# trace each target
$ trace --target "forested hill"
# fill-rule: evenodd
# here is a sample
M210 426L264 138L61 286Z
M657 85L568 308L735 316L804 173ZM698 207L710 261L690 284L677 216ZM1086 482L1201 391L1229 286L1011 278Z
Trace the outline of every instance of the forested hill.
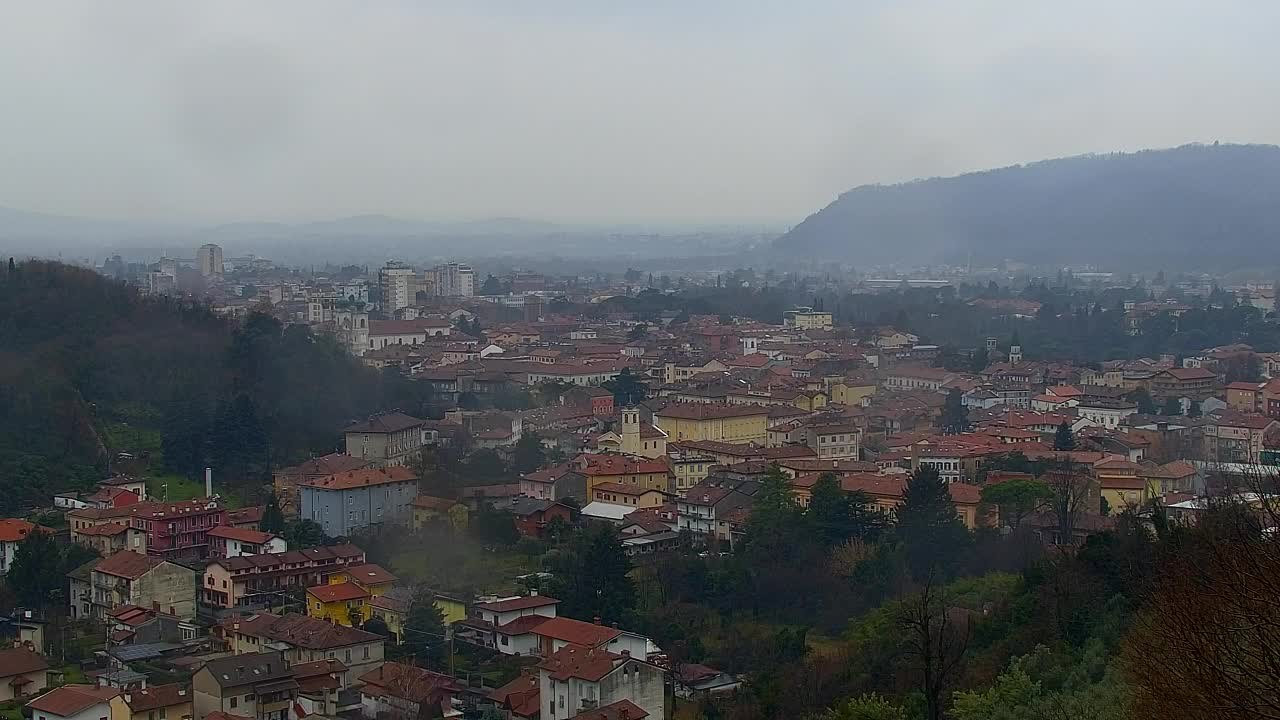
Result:
M1280 240L1280 146L1217 144L1124 154L1080 156L890 186L870 185L852 189L778 239L775 247L794 258L833 259L857 263L993 262L1008 259L1032 262L1092 263L1149 267L1195 267L1206 262L1233 267L1257 260Z
M148 454L150 470L197 477L204 465L212 465L221 485L251 497L269 477L270 463L303 459L313 452L330 452L339 444L339 427L382 407L411 401L404 386L362 366L329 337L314 336L303 326L284 327L271 316L254 314L242 323L228 322L195 302L140 296L134 289L87 270L54 263L28 262L0 269L0 516L47 504L55 491L90 488L106 474L108 456L121 452Z

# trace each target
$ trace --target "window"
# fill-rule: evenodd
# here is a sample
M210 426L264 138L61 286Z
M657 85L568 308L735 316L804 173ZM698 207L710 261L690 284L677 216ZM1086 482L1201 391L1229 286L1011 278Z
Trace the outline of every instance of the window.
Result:
M508 640L509 640L508 636L504 635L500 636L500 643L505 646L509 644Z
M230 707L234 709L238 707L238 697L232 696L230 699Z
M363 659L369 659L369 648L370 647L366 646L363 649Z
M345 661L348 665L351 661L351 651L352 650L349 649L345 650Z
M159 711L159 716L160 720L166 720L166 709L162 707Z

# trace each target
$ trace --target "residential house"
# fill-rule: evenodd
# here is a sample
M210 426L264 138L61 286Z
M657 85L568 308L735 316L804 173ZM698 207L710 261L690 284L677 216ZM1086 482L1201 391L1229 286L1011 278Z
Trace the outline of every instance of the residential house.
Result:
M688 531L698 538L712 538L732 544L740 532L738 518L744 518L752 503L758 483L751 480L735 480L712 475L691 488L681 497L677 499L677 526L680 531Z
M1117 514L1125 509L1138 509L1151 499L1157 496L1159 488L1144 472L1144 467L1131 461L1116 457L1104 459L1093 464L1092 469L1097 481L1101 499L1112 512Z
M182 618L189 618L195 615L197 591L196 573L188 567L163 559L130 551L122 551L103 559L91 561L69 574L71 581L70 611L74 619L104 619L111 610L126 605L156 608Z
M298 465L273 471L274 491L281 511L287 517L297 517L300 510L300 502L298 488L300 482L318 479L364 468L368 461L346 454L334 453L305 461Z
M372 610L368 605L369 599L386 594L391 590L397 581L397 577L377 564L363 564L341 568L329 576L326 584L309 588L307 592L307 609L310 616L350 626L356 617L361 624L371 616Z
M631 509L641 508L660 507L667 502L668 494L662 491L638 486L615 482L598 482L593 485L591 502L608 503L627 506Z
M371 720L388 717L414 718L439 716L447 719L457 717L461 714L457 706L457 698L465 688L455 678L414 666L396 662L388 662L359 676L362 710L362 716Z
M741 681L737 677L705 665L693 663L680 663L673 673L676 696L684 698L701 698L735 692L741 685Z
M1264 440L1267 434L1280 427L1280 421L1266 416L1225 411L1209 414L1201 428L1205 446L1205 459L1211 462L1246 463L1260 464L1264 446Z
M282 616L266 613L258 613L251 616L224 621L221 627L229 650L237 655L260 652L265 648L282 652L286 661L292 664L327 659L338 659L348 670L343 679L347 683L381 664L384 658L384 638L376 634L295 613L288 613Z
M1152 395L1159 398L1173 397L1177 398L1188 397L1194 400L1201 401L1212 395L1217 376L1214 372L1203 368L1169 368L1156 373L1150 380L1150 390Z
M34 524L20 519L0 519L0 576L6 574L14 561L19 543L33 532L46 530Z
M69 511L66 516L73 541L88 544L94 541L80 539L80 534L88 528L109 523L125 525L142 531L146 538L135 544L136 535L125 534L122 541L132 550L173 560L188 560L206 557L208 552L208 531L226 523L226 512L218 498L202 498L178 502L140 502L117 508L86 508ZM112 547L117 547L120 541L112 540Z
M540 711L539 680L537 673L523 668L520 675L512 681L489 692L487 698L492 701L505 720L536 720Z
M307 589L305 598L307 613L310 617L349 627L361 625L371 616L371 609L366 605L370 596L368 592L354 583L342 583L315 586Z
M508 655L535 655L539 653L540 641L533 633L533 629L543 621L556 617L559 600L543 595L534 594L505 598L473 604L467 617L457 623L455 629L458 639Z
M412 504L417 495L417 476L407 468L393 465L358 470L299 483L301 517L316 522L330 537L345 537L362 528L386 523L407 524L412 521Z
M129 524L118 522L109 522L80 528L72 532L72 538L74 542L93 549L103 556L126 550L142 553L146 553L146 532Z
M400 413L393 412L374 416L349 426L344 430L346 454L374 467L403 466L419 453L423 445L425 421ZM346 468L326 477L357 471L358 468ZM322 478L303 478L298 484L318 480Z
M545 382L555 382L580 386L598 386L617 377L625 365L617 362L603 362L586 365L555 363L529 363L528 376L528 385L534 385Z
M287 542L282 538L270 533L224 526L214 528L208 532L209 544L209 556L213 558L226 558L267 553L284 553L287 549Z
M168 684L127 690L110 699L111 720L193 720L194 715L193 693L183 684Z
M569 463L558 465L522 475L520 479L520 493L529 497L537 499L559 501L570 497L580 504L587 502L587 481L585 476Z
M673 490L672 474L666 457L650 459L611 454L582 454L575 462L580 473L584 475L586 482L587 498L593 497L595 485L606 482L615 483L656 490L669 493Z
M749 443L766 444L769 412L767 407L754 405L725 405L694 403L671 403L654 413L654 422L669 438L677 441L698 440L708 440L742 444Z
M544 659L538 666L539 676L540 720L560 720L577 717L585 711L601 714L609 720L623 720L636 717L666 720L665 670L640 658L595 647L567 645Z
M345 685L343 678L348 674L348 668L337 659L324 659L309 662L292 664L290 668L298 685L298 705L306 716L314 715L337 717L340 704L339 694Z
M48 673L50 666L43 656L29 648L16 647L0 650L0 702L7 702L19 697L29 696L42 691L48 686Z
M1264 409L1263 404L1263 393L1266 383L1243 382L1231 382L1226 387L1226 401L1228 408L1234 411L1244 413L1262 413Z
M906 486L909 478L907 473L899 473L880 475L865 473L847 475L841 478L841 487L847 492L861 492L867 495L875 509L885 513L891 513L902 503ZM980 490L977 486L961 482L952 482L947 486L958 517L968 529L972 530L989 524L991 519L989 515L980 511Z
M556 518L567 524L572 522L573 508L559 501L545 500L517 496L504 503L495 503L495 509L509 512L513 515L515 527L521 535L534 538L542 538L547 525Z
M124 475L118 474L104 480L98 482L99 487L111 487L126 490L134 494L139 502L148 500L146 485L145 479Z
M271 651L240 654L208 660L192 677L193 709L196 717L204 719L217 712L260 720L289 720L299 689L294 673L283 653Z
M111 717L111 699L121 693L118 689L111 687L100 687L82 684L69 684L49 691L35 698L26 704L32 720L105 720Z
M274 553L214 559L206 563L201 588L201 602L212 607L226 609L240 607L260 606L277 599L280 595L328 582L330 575L349 565L365 564L365 552L354 545L345 544Z
M412 501L413 515L412 527L416 530L421 529L431 523L438 521L446 522L455 530L463 530L468 526L469 510L465 505L452 499L423 495L419 495Z
M819 459L859 458L862 430L852 422L815 422L804 426L805 445L814 451Z

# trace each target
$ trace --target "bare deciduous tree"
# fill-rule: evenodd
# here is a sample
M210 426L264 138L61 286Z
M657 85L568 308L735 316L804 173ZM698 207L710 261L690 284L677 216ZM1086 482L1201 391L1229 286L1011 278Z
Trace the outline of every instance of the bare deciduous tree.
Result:
M906 655L914 660L914 670L919 673L920 686L925 699L928 720L939 720L943 717L948 690L961 670L970 639L970 611L950 604L945 588L935 571L929 571L919 592L904 600L897 621L906 634L903 648Z

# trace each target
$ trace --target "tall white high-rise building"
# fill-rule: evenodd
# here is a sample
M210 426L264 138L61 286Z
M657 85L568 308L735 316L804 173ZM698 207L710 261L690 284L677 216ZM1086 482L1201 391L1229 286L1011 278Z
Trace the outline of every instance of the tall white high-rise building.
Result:
M197 248L196 257L197 268L202 276L206 278L221 278L223 274L223 249L218 245L209 243Z
M381 293L381 307L384 312L390 313L413 304L414 299L412 289L415 284L415 271L406 264L396 261L389 261L379 272L379 282Z
M469 265L456 263L445 263L437 266L428 272L428 279L433 282L435 295L449 297L472 297L475 293L474 271Z

